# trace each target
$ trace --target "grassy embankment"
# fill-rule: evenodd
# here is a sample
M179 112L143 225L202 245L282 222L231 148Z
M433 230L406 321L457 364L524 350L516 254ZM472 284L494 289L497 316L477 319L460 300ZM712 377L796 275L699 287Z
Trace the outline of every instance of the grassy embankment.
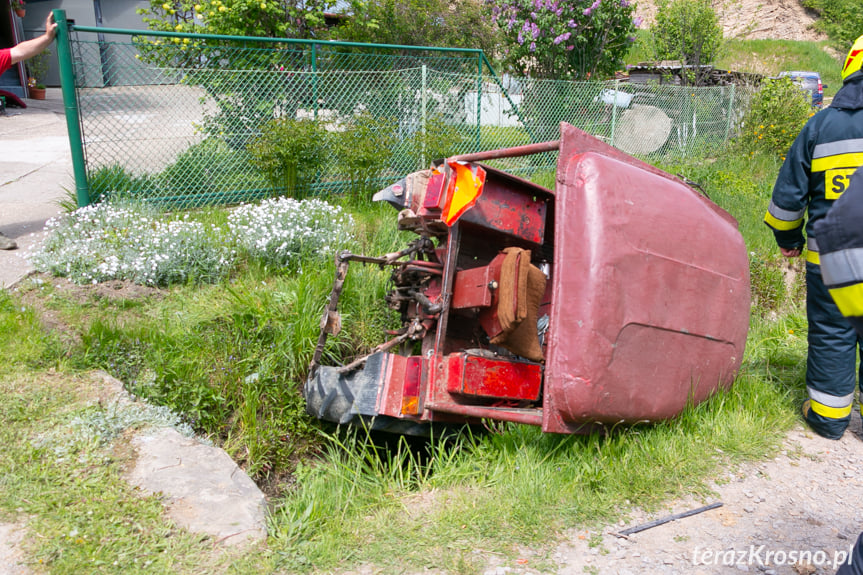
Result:
M218 572L233 569L239 572L332 570L370 562L389 572L430 568L456 573L480 573L489 552L536 569L551 568L553 547L565 528L593 528L598 522L619 518L633 505L655 510L678 495L709 495L705 481L738 462L771 454L795 420L802 395L806 329L798 282L789 284L762 219L778 164L772 158L727 156L665 168L700 182L711 198L737 217L750 254L754 296L749 340L742 370L733 388L665 423L616 429L606 437L544 435L532 427L509 425L479 437L465 436L451 443L434 442L421 458L403 442L390 451L374 450L363 437L335 436L304 416L298 390L317 335L317 325L332 279L332 263L311 261L287 271L249 261L225 281L211 286L182 286L122 299L91 289L66 290L30 281L14 293L0 295L0 330L4 343L0 377L0 441L6 450L0 461L0 520L27 524L26 554L52 572ZM274 494L268 544L239 556L212 550L210 543L174 527L160 515L158 498L140 496L118 478L128 458L116 430L146 424L153 415L116 414L107 405L90 402L83 373L92 368L104 368L125 382L130 391L170 407L226 449ZM356 268L342 298L345 330L332 344L332 355L380 342L380 330L392 320L381 310L386 278L375 270ZM385 207L356 210L358 252L378 254L403 246L403 240L393 229L395 214ZM44 324L36 309L50 313L52 324ZM225 218L209 212L199 216L209 221Z

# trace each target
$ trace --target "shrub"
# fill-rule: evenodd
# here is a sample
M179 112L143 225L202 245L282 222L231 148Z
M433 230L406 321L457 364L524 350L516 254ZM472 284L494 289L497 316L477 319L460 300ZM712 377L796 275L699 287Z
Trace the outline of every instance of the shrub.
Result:
M232 149L223 139L211 137L191 146L178 156L174 163L166 167L158 177L165 189L174 193L198 195L208 194L207 198L212 198L212 194L222 194L241 195L242 191L266 186L264 179L252 169L248 152L244 150ZM186 200L183 204L188 204L190 200Z
M155 184L149 176L145 175L138 177L131 174L118 164L104 166L88 173L88 183L90 204L94 204L118 196L132 196L139 193L145 193L155 189ZM76 206L67 211L74 211Z
M744 117L742 129L737 142L747 154L763 152L784 157L799 132L809 118L813 114L808 94L800 89L787 77L766 80L761 89L754 97L750 108Z
M655 22L651 29L654 45L656 60L679 60L685 65L695 66L694 71L683 78L692 85L700 85L703 75L699 73L701 65L712 63L717 56L722 44L722 28L719 23L718 18L709 0L674 0L670 2L664 0L659 3Z
M428 119L424 130L416 130L411 141L412 152L421 169L427 168L431 161L448 157L457 154L465 152L464 148L468 138L459 126L446 123L442 117L437 115Z
M369 113L362 113L352 118L346 127L345 131L340 134L336 145L339 171L347 173L350 179L350 194L354 200L359 200L372 190L373 182L390 162L398 122L390 118L377 118Z
M831 43L834 47L844 54L850 47L861 32L858 19L863 7L863 0L802 0L803 7L816 12L819 17L814 22L814 27L818 30L825 33L830 37Z
M324 164L329 133L315 121L282 117L273 120L264 125L259 136L250 143L248 148L252 164L260 170L273 186L290 197L302 199L307 195L309 186L315 179L317 170Z

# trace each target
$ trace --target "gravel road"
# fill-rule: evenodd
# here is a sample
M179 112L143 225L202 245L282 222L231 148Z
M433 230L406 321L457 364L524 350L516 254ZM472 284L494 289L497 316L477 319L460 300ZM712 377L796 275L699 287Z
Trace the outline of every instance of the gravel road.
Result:
M649 515L635 512L626 524L607 525L600 532L572 531L553 557L560 565L558 575L591 573L627 575L642 574L717 574L742 572L803 575L833 573L863 528L863 432L859 415L855 411L850 428L839 442L821 438L801 425L790 432L781 451L772 460L746 465L717 479L713 486L716 495L705 501L683 500L674 502L664 511ZM623 538L612 533L665 516L697 508L718 501L722 507L661 525ZM486 573L518 572L499 565ZM596 545L597 535L602 535L602 544Z

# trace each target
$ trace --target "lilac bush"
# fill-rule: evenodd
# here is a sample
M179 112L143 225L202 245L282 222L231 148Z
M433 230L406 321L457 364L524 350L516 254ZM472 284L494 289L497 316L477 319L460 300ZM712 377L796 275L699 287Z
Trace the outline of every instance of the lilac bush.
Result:
M505 60L514 71L539 78L587 80L609 76L623 66L623 58L635 40L635 29L640 22L633 16L635 6L628 0L576 0L572 1L554 0L485 0L491 7L493 19L510 41L505 49Z

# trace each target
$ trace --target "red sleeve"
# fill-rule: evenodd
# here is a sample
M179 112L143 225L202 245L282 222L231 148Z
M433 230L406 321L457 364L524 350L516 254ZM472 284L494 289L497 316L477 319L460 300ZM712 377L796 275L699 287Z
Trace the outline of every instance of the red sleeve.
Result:
M12 66L11 59L11 53L10 49L0 49L0 74L5 72Z

